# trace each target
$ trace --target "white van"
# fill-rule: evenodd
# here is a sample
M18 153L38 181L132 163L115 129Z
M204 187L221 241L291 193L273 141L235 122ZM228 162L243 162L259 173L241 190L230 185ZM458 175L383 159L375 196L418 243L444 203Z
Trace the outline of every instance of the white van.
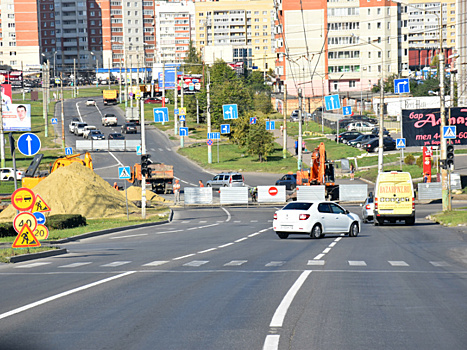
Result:
M406 225L413 225L415 222L415 202L412 178L409 172L393 171L388 172L381 172L378 176L375 188L374 215L374 225L383 225L385 220L393 223L397 221L404 220Z
M97 130L97 127L92 125L88 125L84 127L82 136L84 137L82 138L88 138L89 133L93 130Z

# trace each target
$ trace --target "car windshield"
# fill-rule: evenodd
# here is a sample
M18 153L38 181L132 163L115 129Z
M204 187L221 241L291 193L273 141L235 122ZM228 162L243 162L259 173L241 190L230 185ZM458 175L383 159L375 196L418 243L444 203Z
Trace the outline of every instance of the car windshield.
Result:
M300 203L294 202L286 205L283 209L284 210L307 210L314 204L312 203Z

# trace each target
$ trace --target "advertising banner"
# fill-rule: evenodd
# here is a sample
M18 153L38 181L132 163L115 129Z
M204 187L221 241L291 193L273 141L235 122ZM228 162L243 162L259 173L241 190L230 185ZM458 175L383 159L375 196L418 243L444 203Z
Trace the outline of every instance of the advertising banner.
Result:
M402 110L403 124L403 134L406 139L406 147L417 146L440 146L441 132L440 128L441 122L440 117L440 113L439 109L426 109ZM467 144L467 108L446 108L446 125L456 126L456 138L447 142L449 143L463 145Z
M13 87L18 88L22 87L23 76L22 71L10 71L0 70L0 83L4 83L11 84Z
M10 131L31 131L31 104L10 104L7 109L2 108L3 128L5 132Z

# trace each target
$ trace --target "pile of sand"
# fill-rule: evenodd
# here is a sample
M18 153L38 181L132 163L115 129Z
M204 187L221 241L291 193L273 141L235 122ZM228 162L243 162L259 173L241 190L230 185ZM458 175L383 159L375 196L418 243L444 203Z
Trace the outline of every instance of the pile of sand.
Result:
M65 214L80 214L85 217L90 219L95 218L105 218L126 215L126 203L124 192L117 191L107 182L90 169L79 163L72 163L71 165L59 168L33 188L33 192L40 195L52 210L46 215ZM0 213L0 221L13 220L16 214L16 209L11 205ZM129 200L128 205L129 213L137 213L141 211Z
M127 190L127 196L129 201L141 201L142 195L142 187L130 186ZM166 199L149 190L146 190L146 199L150 201L166 202ZM124 197L126 192L122 191L121 191Z

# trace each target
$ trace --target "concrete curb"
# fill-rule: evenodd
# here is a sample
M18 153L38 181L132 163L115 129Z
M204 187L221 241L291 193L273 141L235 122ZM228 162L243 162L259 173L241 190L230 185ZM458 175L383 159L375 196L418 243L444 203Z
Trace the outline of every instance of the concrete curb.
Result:
M51 250L37 253L26 254L15 256L9 257L8 259L10 263L14 263L26 261L35 259L48 257L65 254L68 252L67 249L53 249L55 250Z

